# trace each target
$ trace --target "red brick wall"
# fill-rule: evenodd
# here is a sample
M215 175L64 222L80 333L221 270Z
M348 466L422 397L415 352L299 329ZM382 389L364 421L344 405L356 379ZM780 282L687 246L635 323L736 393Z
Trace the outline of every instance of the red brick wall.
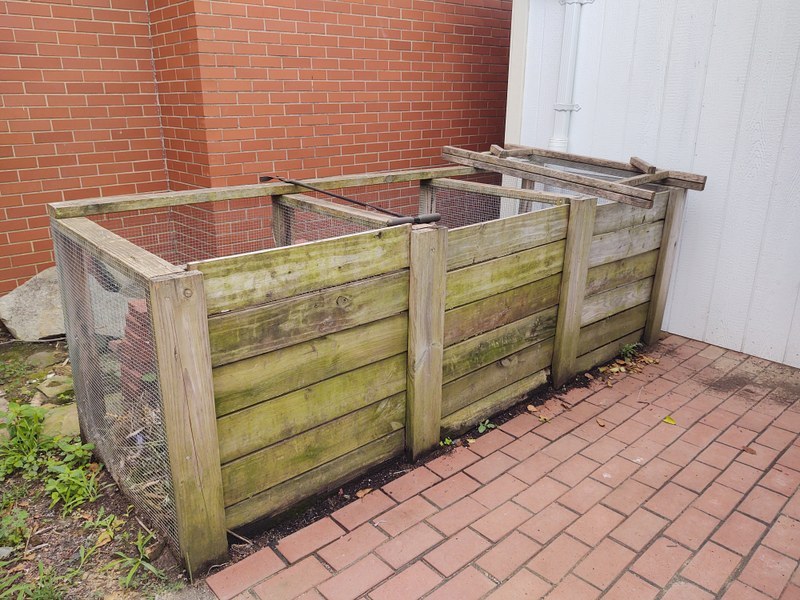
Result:
M284 0L51 0L0 2L0 66L3 84L0 97L0 295L52 264L44 202L166 189L255 183L257 174L270 173L300 177L333 175L441 164L440 149L445 144L484 148L503 139L511 0L364 0L360 1Z
M71 2L39 1L0 1L0 202L0 294L9 291L52 263L52 251L44 202L167 189L151 55L146 0L75 0Z

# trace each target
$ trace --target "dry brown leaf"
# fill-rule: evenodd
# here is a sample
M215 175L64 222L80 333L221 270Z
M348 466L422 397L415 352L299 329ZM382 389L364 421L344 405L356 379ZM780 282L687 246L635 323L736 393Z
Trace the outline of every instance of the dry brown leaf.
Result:
M586 378L590 380L594 380L595 378L592 374L587 372L587 373L584 374L585 378Z
M368 494L372 491L372 488L365 488L358 490L355 494L358 499L362 498Z
M542 415L537 416L542 423L549 421L549 418Z
M746 447L742 447L741 450L747 453L752 455L756 455L757 454L756 450L749 446L744 446Z
M465 440L468 445L470 445L476 442L477 441L473 438L466 438L466 440Z
M104 546L112 541L113 535L107 530L103 530L100 534L95 545L97 548Z
M601 427L605 427L606 425L605 421L599 418L596 419L597 424Z
M528 405L526 409L530 412L538 412L538 408L536 406L532 405Z

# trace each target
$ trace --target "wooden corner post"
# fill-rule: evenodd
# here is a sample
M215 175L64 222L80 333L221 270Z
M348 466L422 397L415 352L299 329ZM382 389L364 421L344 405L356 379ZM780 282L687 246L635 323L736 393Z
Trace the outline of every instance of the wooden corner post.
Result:
M686 189L671 187L665 216L660 247L644 334L644 342L648 345L656 343L660 336L670 280L677 253L677 247L684 214L686 197Z
M576 361L589 262L589 254L594 226L597 202L597 198L575 198L570 201L569 217L557 320L552 366L552 378L554 387L560 387L576 374Z
M207 315L202 273L185 272L150 278L149 291L159 377L175 504L180 551L190 574L194 576L211 564L227 561L227 545L220 459L212 381Z
M447 229L434 225L421 225L412 228L410 236L410 279L409 296L406 431L406 451L410 459L415 460L438 445L440 432L442 393L442 377L445 301Z

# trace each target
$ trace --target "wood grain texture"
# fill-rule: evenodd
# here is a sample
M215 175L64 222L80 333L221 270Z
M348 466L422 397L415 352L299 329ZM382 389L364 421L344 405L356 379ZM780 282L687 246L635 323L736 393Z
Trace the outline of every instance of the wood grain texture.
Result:
M653 289L653 278L649 277L591 296L586 297L581 314L581 327L582 327L651 300L651 293Z
M448 347L469 338L521 319L558 303L561 274L556 274L484 299L449 310L445 314L445 324L444 345Z
M406 268L408 264L408 240L410 226L405 225L372 232L361 233L293 246L189 263L188 268L204 273L209 314L261 304Z
M613 359L619 355L622 347L628 344L634 344L641 341L644 330L643 328L603 345L598 348L579 357L576 361L576 368L579 373L590 370L595 367Z
M561 205L569 202L570 196L541 191L530 190L463 180L457 180L445 178L431 180L431 186L435 188L456 190L504 198L512 198L545 203L555 205Z
M222 475L225 503L227 507L329 462L380 438L402 429L405 416L405 394L401 393L365 407L354 412L250 454L223 466Z
M447 274L447 287L446 308L451 309L547 277L560 272L563 264L565 241L558 241L546 245L471 266L452 271Z
M404 432L400 430L378 439L289 480L261 492L236 504L226 508L226 525L230 530L260 519L276 516L300 502L335 490L345 483L354 479L366 471L402 453L404 446Z
M394 218L387 215L343 204L339 204L326 200L312 197L305 194L279 195L273 202L285 206L350 222L364 227L375 228L385 227Z
M447 267L449 271L558 241L566 238L568 207L556 207L462 227L450 231L448 238L448 252Z
M595 222L594 235L604 234L658 221L664 219L669 196L663 194L657 197L652 208L647 209L616 203L603 204L597 207Z
M578 356L582 356L614 340L622 338L632 332L644 328L649 306L647 302L582 328L580 333L578 347Z
M225 463L323 424L405 390L406 380L406 354L400 354L339 375L219 418L218 430L221 461Z
M160 390L175 506L180 552L189 572L196 576L208 566L227 560L227 542L224 518L223 493L211 371L210 355L202 276L196 272L151 279L149 287L149 306L151 311Z
M446 264L447 248L447 228L428 225L414 227L411 232L409 297L408 302L408 351L407 356L406 451L412 461L438 446L439 438L439 424L441 417L442 368L444 337Z
M293 345L332 333L385 318L408 310L408 271L399 271L273 302L260 306L215 315L208 319L213 366L218 366Z
M552 362L552 379L554 387L559 388L575 375L575 360L577 356L578 338L580 329L589 263L589 255L592 239L597 202L595 198L573 200L570 206L569 220L564 259Z
M328 335L307 342L212 369L217 416L224 415L363 366L407 351L407 336L408 330L407 315L403 314L379 321Z
M662 234L663 220L616 231L594 236L591 245L589 259L589 266L593 267L626 258L656 249L660 246Z
M648 252L635 255L631 257L590 268L588 273L586 289L587 296L596 294L655 275L658 256L658 250L653 250Z

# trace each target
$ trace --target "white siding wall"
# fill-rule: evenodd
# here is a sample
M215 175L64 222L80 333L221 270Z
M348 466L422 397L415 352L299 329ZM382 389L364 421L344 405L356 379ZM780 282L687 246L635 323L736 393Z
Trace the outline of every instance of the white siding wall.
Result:
M575 97L582 110L573 115L569 151L624 160L635 154L659 166L708 175L705 192L690 192L680 248L665 318L665 330L800 367L800 76L800 0L597 0L583 8ZM527 12L526 56L512 60L512 74L523 98L509 98L509 111L523 111L509 119L520 131L509 131L506 139L545 148L552 132L563 9L557 0L514 0L515 19Z

